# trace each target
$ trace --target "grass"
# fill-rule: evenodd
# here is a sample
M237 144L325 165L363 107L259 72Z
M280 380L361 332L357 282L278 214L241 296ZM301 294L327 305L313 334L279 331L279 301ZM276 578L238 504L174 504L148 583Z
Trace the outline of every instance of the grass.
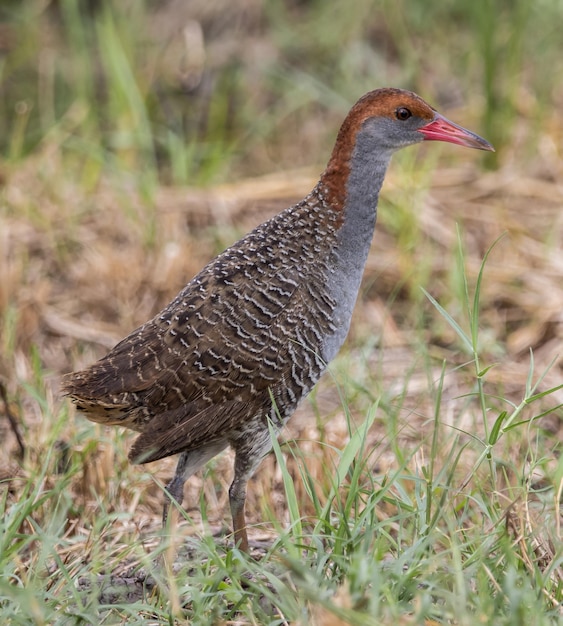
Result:
M6 494L2 519L2 614L7 623L63 623L67 620L138 623L183 620L202 624L233 620L239 623L293 623L313 620L317 623L374 624L400 620L404 623L472 623L494 619L494 624L557 624L563 579L554 521L558 514L553 486L539 488L526 478L526 468L508 465L510 444L498 437L489 451L489 472L479 474L479 460L470 468L471 488L456 479L462 457L476 440L463 433L469 442L460 446L460 435L441 424L447 374L445 365L434 388L435 417L429 440L410 452L401 465L384 474L373 474L379 451L365 446L380 408L373 404L364 423L355 426L349 420L350 438L340 451L331 446L320 475L312 475L317 463L301 455L299 447L274 446L289 511L289 526L277 524L279 536L258 562L249 561L208 534L201 539L182 536L181 563L169 579L152 561L157 550L150 531L143 531L143 516L127 506L133 494L119 495L120 505L107 507L124 480L132 491L129 467L117 463L103 494L88 493L83 501L71 495L84 470L77 458L57 473L58 439L69 418L61 411L45 453L34 465L38 473L28 477L15 502ZM542 443L523 423L516 430L516 441L528 440L528 452L537 457ZM143 594L142 578L133 573L142 566L161 584L160 592L148 584ZM286 458L295 461L299 477L293 476ZM534 414L543 397L529 403ZM295 487L300 482L305 489L298 498ZM79 436L70 446L80 448Z
M251 624L558 624L563 616L561 314L563 303L561 284L561 93L560 6L555 2L476 3L354 2L354 6L313 2L232 3L215 11L204 1L156 8L149 2L5 2L0 9L0 384L0 615L4 624L138 623ZM450 147L414 150L397 155L385 184L378 227L347 345L293 419L249 486L248 513L257 562L230 548L227 493L231 468L229 454L215 460L186 487L187 510L167 535L160 528L162 486L173 471L170 459L141 469L126 462L131 436L116 429L107 431L75 415L58 393L59 374L88 364L164 305L207 260L261 220L309 192L330 149L339 122L357 96L382 83L414 88L456 120L486 135L498 149L493 161ZM172 573L154 561L159 553L167 553Z

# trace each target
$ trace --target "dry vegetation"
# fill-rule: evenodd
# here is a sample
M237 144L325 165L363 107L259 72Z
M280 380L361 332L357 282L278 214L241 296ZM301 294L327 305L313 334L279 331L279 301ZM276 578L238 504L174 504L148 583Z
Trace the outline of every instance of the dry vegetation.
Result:
M407 471L415 476L427 462L434 424L433 388L439 380L442 360L446 365L441 416L445 457L456 429L464 432L460 444L485 435L476 400L468 401L466 395L474 391L474 371L453 330L426 299L415 296L420 267L429 278L427 290L446 308L460 303L451 295L457 224L462 234L469 283L474 284L484 253L498 235L506 234L494 248L485 269L481 306L482 359L485 365L495 365L486 375L487 388L503 394L498 410L521 403L533 356L535 381L546 372L537 392L559 387L542 402L547 414L507 442L496 454L505 466L504 490L500 495L515 542L532 532L541 546L541 557L550 566L562 533L549 510L553 506L534 496L534 490L547 487L556 473L562 435L562 346L563 191L546 167L533 176L510 170L484 174L472 167L435 169L428 192L422 192L414 181L406 194L416 201L415 227L420 232L415 248L401 251L386 214L404 201L405 181L396 165L386 184L378 232L369 259L364 284L347 347L315 392L314 402L305 401L283 436L297 439L309 474L326 488L331 479L324 475L335 459L330 447L343 448L349 434L338 385L357 424L373 400L382 393L388 403L398 407L396 437L389 439L383 402L367 442L372 470L385 474L397 467L396 447L408 458ZM151 208L135 195L104 188L80 200L96 207L85 220L76 220L76 203L53 194L48 176L41 182L24 167L7 177L3 194L10 211L2 217L2 308L6 311L2 373L26 448L26 460L22 465L13 429L3 420L3 465L1 471L11 500L16 498L52 440L50 421L62 408L57 389L59 374L91 363L124 334L156 312L220 247L308 190L315 181L312 172L292 172L210 189L160 188ZM80 457L82 468L70 485L80 517L94 515L101 497L110 511L131 511L136 529L148 539L160 523L161 491L139 468L127 468L122 435L95 427L68 453ZM218 460L210 477L190 480L187 496L190 514L197 523L200 489L206 494L208 519L213 529L225 525L231 458ZM249 520L261 522L265 505L282 522L288 518L280 473L272 454L254 480L249 493ZM475 461L483 447L472 443L458 465L455 481L460 485L467 474L487 485L486 470L472 475ZM155 224L154 241L147 250L139 225L147 212ZM70 431L86 429L80 417L71 414L57 440L68 443ZM290 454L288 463L300 501L306 503L298 463ZM172 471L172 462L158 462L148 469L165 482ZM44 386L37 378L38 357L45 387L44 403L28 391L30 385ZM129 537L132 519L125 518L113 541ZM29 165L35 171L51 166L39 157ZM30 215L31 203L41 205L41 215ZM422 314L426 321L422 330L414 328ZM535 404L523 418L541 413ZM315 512L303 505L302 514L310 517ZM116 485L116 465L120 467L121 481ZM74 547L84 557L80 540ZM463 319L463 312L454 310L451 314ZM552 485L558 498L562 486ZM420 340L427 343L421 358Z
M314 528L316 512L304 478L310 476L326 499L331 488L339 453L376 402L375 419L364 444L365 473L380 487L390 480L389 497L377 508L379 520L391 520L387 531L399 535L403 521L394 521L405 493L413 495L431 463L451 490L461 526L454 533L480 527L485 535L503 525L524 570L547 572L554 585L545 600L550 609L561 610L563 582L561 521L563 412L563 158L563 120L555 115L541 130L533 163L516 158L528 140L525 115L515 126L514 141L503 149L498 170L480 170L480 154L454 154L454 147L415 150L393 162L380 205L379 222L347 345L309 400L303 403L281 439L298 441L282 447L306 528ZM126 465L129 435L91 425L73 412L57 392L60 374L92 363L119 339L158 311L206 261L256 224L310 191L325 158L304 148L307 144L328 145L326 130L312 120L297 146L280 131L267 150L283 153L282 162L315 162L314 167L252 178L207 187L156 185L149 192L128 178L98 172L94 184L73 174L63 149L65 125L46 137L25 159L3 162L0 216L0 382L7 394L0 401L0 483L7 511L29 495L30 484L38 488L36 499L54 489L63 474L68 505L59 557L73 575L103 550L114 573L120 569L110 558L141 539L149 553L160 522L162 488L151 476L164 482L171 474L173 461L166 460L142 469ZM186 500L191 522L183 525L185 536L220 535L226 530L230 458L225 455L188 483ZM248 519L257 524L250 537L272 542L289 521L282 469L272 452L249 487ZM482 377L476 375L474 357L449 322L422 292L422 286L470 336L464 288L465 273L471 305L484 255L500 236L489 255L482 276L477 345ZM30 535L58 519L47 501L21 522L19 533ZM30 570L41 566L39 538L17 555L16 573L24 582ZM514 422L531 420L505 432L487 448L491 429L503 410L510 414L530 395ZM247 172L277 170L275 156L264 166L264 145L249 154ZM313 610L319 624L337 623L338 610ZM497 517L480 516L484 495L497 506ZM454 120L471 127L469 110L447 111ZM268 44L253 32L251 49L268 50ZM325 115L335 133L340 109ZM199 504L202 489L207 504L203 528ZM335 605L349 606L342 587L335 598ZM100 529L95 521L102 511L107 521ZM140 558L132 552L122 571ZM488 448L492 460L480 458ZM232 172L245 169L237 161ZM342 502L349 488L344 480ZM433 549L445 550L446 541Z

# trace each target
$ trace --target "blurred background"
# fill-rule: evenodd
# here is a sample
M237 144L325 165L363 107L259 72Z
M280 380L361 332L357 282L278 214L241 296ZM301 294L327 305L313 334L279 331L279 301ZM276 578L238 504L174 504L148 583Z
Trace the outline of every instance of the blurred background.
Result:
M121 0L1 1L0 150L8 164L20 161L57 136L59 149L74 177L94 186L104 170L131 175L149 182L201 184L324 162L342 116L360 95L378 86L398 86L414 90L442 109L465 108L464 119L474 124L498 149L486 164L492 168L509 159L532 163L543 137L559 127L562 96L562 39L559 32L563 8L558 0L480 0L470 3L454 0L422 4L413 0L354 0L345 3L308 0L196 0Z
M173 466L167 461L142 469L129 467L126 457L131 435L98 427L77 416L57 392L61 373L87 366L138 325L153 316L210 259L261 221L309 193L328 160L339 126L350 107L364 92L386 85L414 90L452 120L482 135L497 147L494 155L436 144L403 151L394 158L380 201L378 226L348 342L326 377L290 423L285 436L299 438L308 473L329 491L334 459L350 436L350 415L359 424L377 402L376 418L367 438L369 480L398 468L418 486L428 456L444 467L455 457L454 469L442 480L467 488L464 515L476 531L477 548L487 528L504 529L508 504L544 488L551 507L514 523L514 536L541 535L560 595L563 581L554 546L561 545L559 503L562 482L563 276L563 3L559 0L347 0L0 0L0 476L5 505L19 506L39 483L45 499L29 498L36 525L57 518L75 546L82 546L93 519L119 546L138 541L138 528L158 528L162 494L152 475L168 478ZM201 488L208 503L206 519L217 526L226 518L229 462L219 459L186 487L191 516L199 514ZM270 456L249 489L249 519L287 520L281 473ZM295 450L286 460L305 514L317 516L300 476L303 461ZM425 499L399 487L380 515L415 509ZM135 515L135 529L106 516L119 511ZM22 552L18 576L37 561L33 552ZM485 505L473 507L477 493L493 494ZM437 421L447 429L432 440ZM530 567L532 582L543 575ZM421 288L441 304L436 308ZM100 568L111 557L99 555Z
M378 86L396 86L416 91L452 119L481 134L496 146L496 153L478 156L438 145L398 154L388 180L390 210L380 210L382 232L390 231L393 260L378 265L381 273L392 263L400 266L387 281L380 278L380 295L400 291L421 302L420 286L445 258L423 243L426 236L446 244L438 229L450 215L456 224L477 219L470 249L481 255L502 232L525 232L556 249L560 242L560 194L563 81L562 3L556 1L449 0L423 5L415 0L328 2L309 0L165 0L159 1L121 0L2 0L0 7L0 174L2 205L0 312L3 318L4 359L10 361L14 345L37 346L38 311L48 299L63 295L68 315L122 324L125 329L152 315L207 260L268 215L306 194L327 162L341 120L358 97ZM495 206L467 208L459 200L430 213L420 192L438 184L449 199L496 193ZM216 202L193 191L227 183L234 185ZM537 263L558 267L536 246L518 246L522 254L543 256ZM242 179L273 174L274 178L242 186ZM511 311L505 318L518 326L522 314ZM509 299L498 295L496 306L506 308ZM73 298L87 283L92 293ZM47 360L48 365L57 370L64 364ZM33 282L27 299L22 285ZM245 214L236 202L247 198ZM456 277L446 279L451 294ZM36 260L40 265L34 274L29 268ZM472 183L487 187L478 193Z

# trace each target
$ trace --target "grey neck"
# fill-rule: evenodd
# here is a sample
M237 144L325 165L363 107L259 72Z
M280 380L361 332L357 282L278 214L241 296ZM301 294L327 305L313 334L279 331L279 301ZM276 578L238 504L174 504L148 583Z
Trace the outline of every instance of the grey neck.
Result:
M347 181L342 223L337 233L337 244L333 252L333 271L328 288L335 301L334 319L336 332L325 340L323 356L327 362L335 356L346 337L374 232L379 192L393 151L389 150L374 149L372 138L359 132L350 161L349 174Z
M346 187L346 196L345 205L343 209L344 219L338 234L338 249L339 265L343 264L344 271L350 279L354 276L358 288L373 236L376 219L379 193L393 152L389 150L382 151L373 146L373 138L369 134L360 132L350 160L350 166L349 175Z
M366 243L368 251L370 245L376 220L377 207L379 194L392 153L376 154L366 154L358 149L362 146L358 144L352 156L349 177L347 182L346 199L344 210L344 222L339 234L342 246L357 250L360 242Z

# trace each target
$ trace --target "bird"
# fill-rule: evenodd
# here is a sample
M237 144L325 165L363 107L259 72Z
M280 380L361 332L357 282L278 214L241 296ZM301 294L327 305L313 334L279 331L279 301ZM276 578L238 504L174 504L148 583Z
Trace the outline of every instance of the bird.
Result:
M119 342L109 353L86 369L63 376L61 390L85 417L98 424L123 426L139 433L128 454L132 464L142 464L179 454L175 474L166 487L162 517L165 524L171 499L182 506L185 481L206 463L228 447L234 450L234 472L229 494L234 543L241 552L249 553L245 508L248 481L272 447L271 426L276 434L306 397L339 350L346 338L375 228L379 194L391 157L398 149L425 141L440 141L492 152L493 146L478 135L448 120L413 92L395 88L379 88L364 95L353 106L342 123L331 156L315 187L304 199L267 220L208 263L163 310Z

